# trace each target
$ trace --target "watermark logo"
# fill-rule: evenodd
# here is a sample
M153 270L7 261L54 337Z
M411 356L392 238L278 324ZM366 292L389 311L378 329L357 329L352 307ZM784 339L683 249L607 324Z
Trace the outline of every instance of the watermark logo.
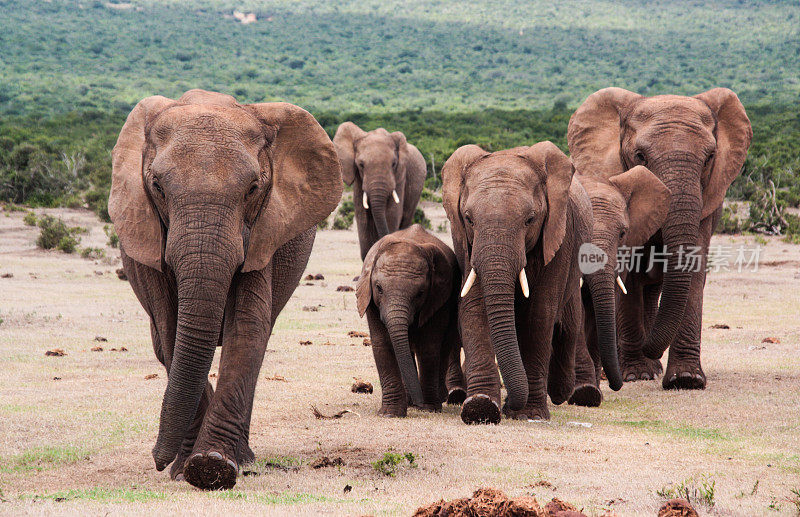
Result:
M586 275L594 273L602 269L608 262L608 256L601 248L591 243L585 243L580 246L578 260L580 272Z

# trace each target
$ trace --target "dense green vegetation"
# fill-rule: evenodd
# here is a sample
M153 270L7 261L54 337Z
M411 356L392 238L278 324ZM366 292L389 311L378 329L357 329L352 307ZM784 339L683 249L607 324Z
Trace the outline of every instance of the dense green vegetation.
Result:
M193 86L226 92L245 102L288 100L312 110L331 136L340 122L351 119L365 129L381 126L403 131L428 159L431 188L444 160L461 144L476 143L492 150L549 139L565 150L566 125L572 111L591 91L613 84L645 94L674 93L694 94L719 85L735 89L747 107L756 133L744 173L728 193L735 198L758 201L753 217L772 217L782 229L789 225L782 210L800 204L800 109L800 6L797 2L736 0L655 2L649 0L601 1L570 0L556 3L489 0L470 7L456 1L313 0L258 2L254 0L133 0L131 4L84 1L33 2L0 0L0 47L4 48L0 68L0 200L39 205L89 205L105 218L110 174L110 150L131 106L142 97L156 93L176 97ZM256 13L257 22L245 26L232 17L234 9ZM737 221L743 229L754 228L754 221Z

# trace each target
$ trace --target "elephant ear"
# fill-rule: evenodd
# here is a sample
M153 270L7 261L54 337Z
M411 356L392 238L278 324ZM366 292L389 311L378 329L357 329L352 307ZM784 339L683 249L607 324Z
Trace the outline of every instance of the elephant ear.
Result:
M349 121L340 125L335 133L333 141L340 161L342 172L342 178L347 185L351 185L355 178L355 154L354 147L356 140L365 137L367 133L360 128L354 123Z
M643 166L639 165L623 173L610 178L609 183L617 188L627 203L627 208L629 220L629 227L625 242L626 246L641 246L662 226L668 211L670 199L670 191L650 170Z
M752 139L752 127L744 108L737 95L732 91L726 88L716 88L695 96L707 104L715 116L717 122L715 135L717 142L716 151L708 181L703 191L703 203L702 218L706 217L715 211L722 204L726 191L735 178L739 175L746 158L748 149Z
M369 250L363 262L362 269L356 288L356 293L357 309L360 317L363 317L372 299L371 282L371 274L375 263L380 254L383 245L379 239Z
M395 143L398 152L398 156L402 151L403 153L405 148L407 144L407 140L404 134L400 131L396 131L389 134Z
M451 231L456 257L463 273L471 268L465 228L460 212L460 199L467 169L475 162L481 158L490 154L476 145L467 145L459 148L448 158L441 170L443 204L451 226Z
M419 326L424 325L440 309L445 305L453 294L454 282L459 282L460 278L456 279L454 272L458 271L458 266L454 253L443 243L426 242L418 245L428 260L430 281L426 301L419 315Z
M620 155L621 115L625 109L643 96L621 88L612 87L600 90L589 96L570 118L567 135L570 154L577 170L585 174L601 174L605 177L625 171Z
M544 265L548 265L560 247L566 233L567 207L572 179L575 169L571 160L559 148L549 141L545 141L530 147L522 155L545 173L545 190L547 199L548 211L542 232Z
M326 133L313 116L303 109L291 104L278 102L248 105L244 106L263 123L268 142L266 149L259 156L262 166L271 168L271 190L252 228L249 245L242 271L262 270L270 261L275 251L282 245L327 217L337 206L343 190L339 161L334 146Z
M146 144L146 128L155 117L165 109L176 104L174 100L159 96L151 96L140 101L129 114L112 152L112 182L108 205L108 210L125 253L135 261L161 271L162 253L162 229L160 220L144 187L143 178L143 160Z

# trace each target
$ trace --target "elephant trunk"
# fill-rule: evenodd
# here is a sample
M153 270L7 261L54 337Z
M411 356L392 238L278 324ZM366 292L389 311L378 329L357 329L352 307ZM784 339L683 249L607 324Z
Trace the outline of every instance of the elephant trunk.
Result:
M379 238L389 234L390 232L387 221L386 212L387 202L390 194L389 190L382 187L376 187L369 190L368 195L370 209L372 212L374 222Z
M226 300L235 270L243 260L242 249L234 244L236 240L220 228L215 233L201 227L205 224L198 219L187 224L192 229L181 229L170 232L167 243L167 261L175 271L178 299L178 309L175 347L168 375L168 382L162 404L158 437L152 453L158 471L162 470L173 461L179 450L182 441L195 416L208 376L222 327Z
M514 304L516 284L521 268L515 266L516 260L509 259L519 254L510 247L493 243L481 250L476 249L475 256L483 258L480 262L475 264L483 293L489 328L490 340L492 344L500 371L508 393L508 409L515 411L523 409L527 403L529 392L527 376L522 361L516 333ZM490 246L495 249L490 251L485 248Z
M410 315L408 307L391 308L386 315L386 324L405 389L415 406L422 407L424 402L420 383L414 358L411 352L408 334Z
M702 193L699 180L699 170L687 167L673 169L672 180L664 181L672 193L668 216L662 228L662 236L668 255L663 281L661 300L653 325L643 345L643 355L653 359L659 359L675 338L680 328L687 305L692 275L685 257L697 245L702 203ZM698 178L687 187L685 178Z
M615 297L615 288L616 272L611 264L607 264L603 269L587 276L586 279L594 307L598 346L602 365L605 371L611 389L615 391L621 389L623 383L618 360L616 328Z

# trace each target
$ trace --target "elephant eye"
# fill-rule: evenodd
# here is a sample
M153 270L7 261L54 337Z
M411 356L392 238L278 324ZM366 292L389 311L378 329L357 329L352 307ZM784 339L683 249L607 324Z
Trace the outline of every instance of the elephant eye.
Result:
M646 157L644 153L640 150L636 151L635 156L636 160L642 164L642 165L646 165L647 163Z
M383 294L383 289L381 285L380 284L376 284L376 289L379 294Z
M626 235L626 230L624 229L623 228L620 232L620 237L619 235L620 240L624 239L624 238Z
M465 214L465 218L467 222L471 227L474 223L471 216L469 214Z
M532 215L526 220L525 225L528 226L532 225L535 219L535 216Z
M713 159L715 155L716 154L712 151L707 158L706 161L705 165L707 166Z
M257 190L258 189L258 185L257 184L253 184L250 188L247 195L250 196L254 194Z
M158 181L154 179L152 183L153 188L154 188L162 197L164 194L163 190Z

